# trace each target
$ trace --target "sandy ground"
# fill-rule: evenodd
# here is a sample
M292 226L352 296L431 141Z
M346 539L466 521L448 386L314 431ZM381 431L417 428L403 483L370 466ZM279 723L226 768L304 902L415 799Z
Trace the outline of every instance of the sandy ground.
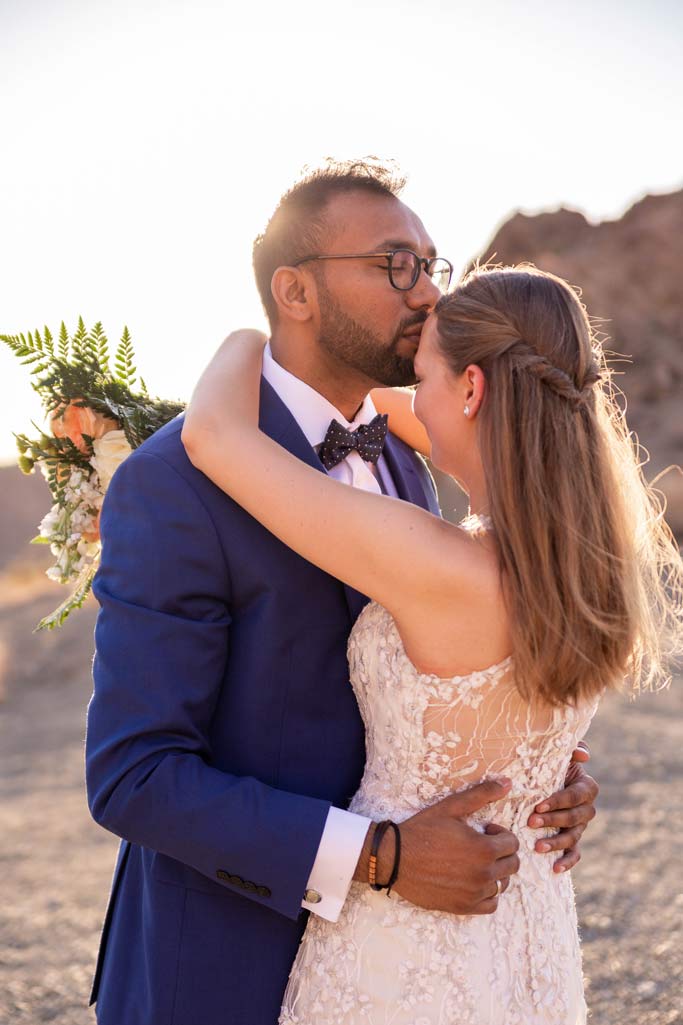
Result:
M32 636L31 628L56 602L58 590L31 573L5 575L0 590L0 680L5 693L0 705L0 752L2 894L0 901L0 1024L5 1025L86 1025L95 1021L87 1001L117 842L89 819L83 786L83 742L85 710L89 695L94 605L90 605L60 632ZM683 820L681 748L683 739L683 689L679 684L669 692L645 697L633 705L616 696L605 701L589 737L593 754L593 771L602 786L598 816L585 840L583 860L574 873L584 945L584 960L592 1025L670 1025L683 1022L683 960L681 956L683 907L680 852Z

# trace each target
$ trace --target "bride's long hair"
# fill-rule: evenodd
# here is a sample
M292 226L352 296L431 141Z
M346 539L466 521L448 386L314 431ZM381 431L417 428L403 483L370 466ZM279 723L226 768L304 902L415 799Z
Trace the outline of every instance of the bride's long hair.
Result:
M630 678L636 690L667 681L667 665L683 651L683 566L677 546L664 518L662 500L643 478L637 442L629 431L601 348L577 293L560 278L525 264L514 267L475 268L436 307L440 348L456 375L473 363L483 370L488 387L478 417L478 437L512 630L517 686L525 699L539 697L555 705L574 703Z

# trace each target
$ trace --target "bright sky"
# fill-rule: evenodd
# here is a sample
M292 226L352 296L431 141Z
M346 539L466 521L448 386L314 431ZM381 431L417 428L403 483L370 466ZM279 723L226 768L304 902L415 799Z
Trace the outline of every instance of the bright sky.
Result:
M422 217L441 251L461 269L515 208L533 212L568 204L595 220L615 217L646 192L680 188L683 7L677 0L577 0L571 5L548 2L421 0L257 0L0 0L0 333L14 334L47 324L55 335L63 318L73 330L81 313L89 327L99 319L113 342L128 324L149 389L167 398L185 398L214 348L232 327L265 325L251 274L251 241L301 167L326 157L374 154L397 159L410 179L404 198ZM40 414L26 371L3 345L1 353L0 462L14 459L13 430L23 430Z

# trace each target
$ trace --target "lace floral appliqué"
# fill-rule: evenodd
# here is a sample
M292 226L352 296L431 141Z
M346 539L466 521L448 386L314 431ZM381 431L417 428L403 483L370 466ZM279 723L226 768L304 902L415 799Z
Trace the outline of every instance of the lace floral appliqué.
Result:
M532 708L522 700L514 685L512 659L466 676L443 679L419 672L408 658L392 617L379 605L370 602L359 618L348 642L351 678L366 728L366 769L349 809L377 820L391 818L398 823L447 795L485 779L505 774L514 784L506 799L471 816L470 825L481 830L492 820L515 832L520 842L520 868L491 916L458 916L417 908L393 891L390 897L354 882L337 923L311 915L291 973L279 1025L512 1025L581 1025L586 1019L574 899L570 875L552 873L556 853L540 855L533 848L541 832L526 826L532 807L562 785L573 749L588 727L597 703L577 709Z

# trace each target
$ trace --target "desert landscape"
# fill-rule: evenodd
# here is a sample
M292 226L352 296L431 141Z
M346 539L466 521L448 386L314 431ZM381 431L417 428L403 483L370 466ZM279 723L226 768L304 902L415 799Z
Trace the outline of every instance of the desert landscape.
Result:
M45 578L46 550L25 545L48 508L49 494L40 476L24 477L13 467L0 468L0 771L3 888L0 906L0 1025L86 1025L96 1020L87 1003L117 841L93 823L88 814L83 783L83 744L96 608L92 598L59 632L32 634L35 624L61 600L62 590ZM590 732L591 770L601 784L598 816L585 837L582 863L573 871L584 947L584 963L592 1025L672 1025L683 1022L683 884L680 871L679 838L683 832L681 729L683 725L683 680L678 676L669 689L631 701L619 694L606 698ZM503 263L529 260L582 286L585 303L611 339L608 347L631 357L618 381L628 400L630 424L652 456L644 472L651 479L670 464L683 462L683 296L679 285L683 259L683 192L643 198L618 221L591 226L580 213L564 210L532 217L516 213L496 234L480 255ZM672 470L661 480L671 526L683 538L683 475ZM441 481L445 513L463 507L454 490Z

